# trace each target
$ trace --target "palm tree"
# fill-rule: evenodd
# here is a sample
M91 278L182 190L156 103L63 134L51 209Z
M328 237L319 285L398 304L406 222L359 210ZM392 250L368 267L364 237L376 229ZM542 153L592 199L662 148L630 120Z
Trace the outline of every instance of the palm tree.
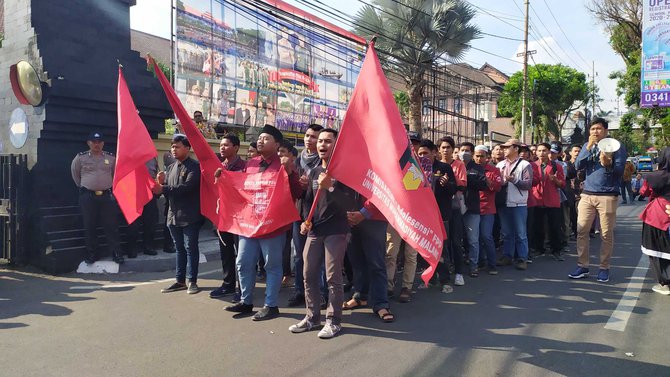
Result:
M424 89L427 83L425 75L426 71L435 65L438 58L461 59L469 47L469 42L481 35L479 28L471 23L475 15L475 10L464 0L372 0L373 5L366 5L360 9L354 19L354 32L369 39L374 35L378 35L376 46L385 69L400 76L405 83L409 97L409 116L410 130L421 132L421 114Z

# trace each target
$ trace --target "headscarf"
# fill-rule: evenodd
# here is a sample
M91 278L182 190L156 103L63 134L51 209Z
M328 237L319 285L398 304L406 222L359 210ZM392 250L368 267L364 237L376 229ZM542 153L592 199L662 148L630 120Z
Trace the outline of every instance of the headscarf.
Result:
M670 200L670 147L666 147L661 152L658 159L658 170L649 174L646 178L648 186L652 189L655 194L659 196L664 196Z

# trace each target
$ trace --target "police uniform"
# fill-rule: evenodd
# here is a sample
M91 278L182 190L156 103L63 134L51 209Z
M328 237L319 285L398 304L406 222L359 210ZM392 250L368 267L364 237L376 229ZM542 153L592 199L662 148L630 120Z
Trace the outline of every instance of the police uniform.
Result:
M85 233L85 241L87 254L86 263L93 263L97 258L96 252L97 248L97 226L101 225L104 231L109 249L115 262L123 264L123 258L121 254L117 219L118 209L117 203L112 194L113 175L115 167L115 158L113 154L105 151L100 155L95 155L89 150L76 155L71 165L72 178L79 189L79 204L81 208ZM102 135L98 133L92 133L87 140L102 140Z

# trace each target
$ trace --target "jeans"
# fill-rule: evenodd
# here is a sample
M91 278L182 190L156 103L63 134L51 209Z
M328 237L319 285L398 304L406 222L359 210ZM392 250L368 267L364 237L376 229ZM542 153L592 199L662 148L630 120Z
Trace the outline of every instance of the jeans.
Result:
M199 222L184 226L168 225L172 239L173 239L176 251L176 281L180 283L186 283L186 278L193 283L197 283L198 272L200 255L198 241L199 243L199 232L203 222Z
M480 248L486 258L488 266L491 268L495 268L496 264L496 250L493 235L493 228L495 220L495 214L488 214L484 215L481 215L479 231Z
M463 221L465 233L465 238L467 241L470 264L470 269L473 270L477 268L479 259L479 243L480 221L480 214L466 213L463 217Z
M303 252L305 247L307 236L300 234L300 226L302 221L298 222L294 222L292 228L292 238L295 250L294 260L295 276L295 292L302 295L305 295L304 277L303 273L304 265ZM328 287L326 281L326 277L325 264L321 270L320 288L324 297L328 297Z
M528 209L526 206L520 206L518 207L504 207L500 208L500 215L503 237L503 254L509 258L513 258L516 250L518 258L524 261L528 259L527 217Z
M387 278L385 262L385 253L387 221L366 220L351 229L351 240L348 246L347 251L353 268L354 276L353 286L354 290L354 297L364 300L369 300L374 312L384 308L389 308L387 293Z
M238 254L236 262L240 285L242 302L248 305L253 305L253 292L256 282L256 266L261 252L265 261L264 267L266 272L266 285L265 306L272 307L278 307L278 297L282 279L283 272L282 265L282 252L286 238L286 232L272 238L249 238L240 236Z
M626 182L622 180L621 182L620 189L621 194L623 202L627 202L627 192L629 197L631 202L634 200L634 196L631 184L631 180Z

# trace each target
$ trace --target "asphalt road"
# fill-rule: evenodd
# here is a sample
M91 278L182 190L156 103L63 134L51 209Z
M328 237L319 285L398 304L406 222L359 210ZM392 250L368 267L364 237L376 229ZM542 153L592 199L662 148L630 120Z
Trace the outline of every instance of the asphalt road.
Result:
M498 276L481 275L477 279L466 278L466 285L447 295L433 289L418 292L410 304L391 303L398 321L389 325L381 322L367 308L345 313L343 334L331 340L319 340L314 332L292 334L286 329L303 316L303 309L281 308L282 318L258 323L249 318L235 319L221 308L228 303L208 298L208 291L219 285L219 261L201 265L200 286L206 290L192 297L183 292L161 295L160 290L172 276L171 272L89 276L74 274L54 277L27 270L0 269L0 376L310 376L605 376L670 376L670 358L667 345L670 298L651 292L653 281L639 250L641 224L637 217L643 207L641 203L619 207L611 281L603 284L592 278L571 282L566 276L575 266L574 243L565 263L546 258L538 258L525 272L504 267ZM592 241L592 275L597 268L598 240ZM262 304L262 286L257 286L256 305ZM286 303L290 289L282 289L281 302Z

